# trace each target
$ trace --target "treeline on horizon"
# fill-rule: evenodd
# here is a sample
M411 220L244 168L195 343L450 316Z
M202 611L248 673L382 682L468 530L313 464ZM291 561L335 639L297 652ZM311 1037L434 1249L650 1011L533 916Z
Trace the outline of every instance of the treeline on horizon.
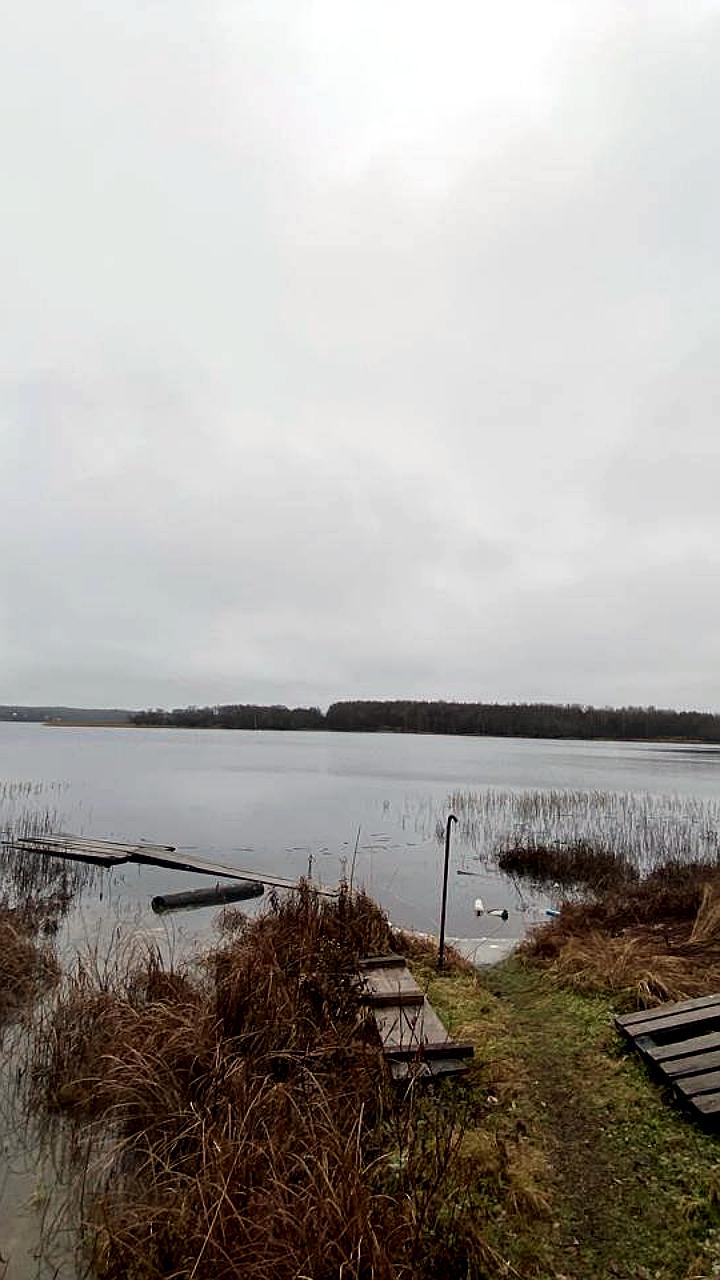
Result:
M645 707L598 708L579 704L501 703L470 703L435 701L361 701L334 702L324 714L318 707L257 706L250 704L181 708L170 711L158 709L132 713L131 718L135 725L204 728L296 730L311 729L350 732L381 732L510 737L633 740L689 740L720 743L720 714Z

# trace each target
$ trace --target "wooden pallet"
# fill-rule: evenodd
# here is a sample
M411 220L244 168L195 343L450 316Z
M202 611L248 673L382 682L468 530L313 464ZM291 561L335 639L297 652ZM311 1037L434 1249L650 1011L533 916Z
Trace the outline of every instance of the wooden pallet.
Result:
M639 1050L647 1062L673 1089L683 1103L705 1120L716 1123L720 1118L720 993L698 999L663 1005L657 1008L629 1014L615 1019L617 1027Z
M404 957L392 955L366 957L358 966L364 985L364 999L372 1009L392 1078L399 1081L412 1077L434 1077L456 1074L465 1070L474 1053L474 1045L452 1040L438 1016L408 969Z

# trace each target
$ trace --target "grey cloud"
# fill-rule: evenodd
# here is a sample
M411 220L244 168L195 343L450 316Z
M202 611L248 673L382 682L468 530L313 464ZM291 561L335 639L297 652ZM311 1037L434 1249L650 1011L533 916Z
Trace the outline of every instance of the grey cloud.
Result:
M720 22L716 7L667 3L632 19L622 4L547 5L547 23L557 23L557 54L549 47L542 108L508 75L495 103L468 82L457 129L444 116L426 139L427 115L410 146L391 141L412 130L412 101L383 128L368 93L369 66L353 61L353 8L333 69L318 60L327 15L291 5L177 5L105 6L102 14L33 1L11 18L0 74L8 176L0 254L4 295L0 317L0 446L2 450L2 641L7 700L126 704L263 698L322 702L342 695L517 697L719 705L716 679L717 253L720 184L713 161L720 78ZM490 10L459 4L456 19L489 26Z

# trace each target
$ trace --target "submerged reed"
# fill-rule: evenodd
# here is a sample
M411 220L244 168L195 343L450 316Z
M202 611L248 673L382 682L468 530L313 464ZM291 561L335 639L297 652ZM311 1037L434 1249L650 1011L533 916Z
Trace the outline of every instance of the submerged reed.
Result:
M450 794L448 804L459 820L458 843L480 859L493 864L500 855L513 851L584 848L645 872L666 860L717 863L720 858L720 801L689 796L664 796L641 792L608 792L593 790L554 789L515 791L490 788ZM445 830L440 825L437 838L441 838Z
M59 967L48 939L57 929L59 920L67 910L82 878L77 868L59 859L50 859L27 852L18 843L21 839L45 834L57 821L56 810L47 802L61 789L61 785L2 781L0 785L0 1030L20 1013L46 985L58 980Z
M59 973L58 965L50 947L44 941L38 941L38 933L44 918L31 909L24 910L0 904L0 1040L5 1025L23 1009L42 988L57 980Z

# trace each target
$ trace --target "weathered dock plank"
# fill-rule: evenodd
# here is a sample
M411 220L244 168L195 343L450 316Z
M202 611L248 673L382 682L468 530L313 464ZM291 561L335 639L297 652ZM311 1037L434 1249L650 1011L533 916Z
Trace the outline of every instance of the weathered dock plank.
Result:
M359 969L365 988L365 999L372 1009L386 1060L393 1079L399 1081L411 1078L453 1074L465 1070L474 1052L473 1046L466 1042L459 1044L450 1038L446 1029L401 957L390 955L386 957L374 956L360 962Z
M707 1053L691 1054L667 1060L663 1063L663 1070L668 1077L673 1078L697 1074L704 1071L720 1070L720 1047L716 1047L713 1051Z
M389 970L394 968L398 968L402 969L406 968L406 961L404 957L391 953L387 955L380 955L365 957L360 961L363 972L373 969L382 969Z
M104 851L90 847L86 849L82 848L70 849L59 845L47 846L34 842L27 844L21 841L9 842L7 847L16 848L23 852L37 854L46 858L57 858L91 864L101 867L110 868L126 863L129 855L108 851Z
M424 1059L435 1058L448 1058L448 1045L452 1044L452 1058L470 1058L474 1056L474 1046L468 1042L449 1041L446 1039L439 1042L424 1042L422 1048ZM392 1060L408 1060L417 1055L417 1046L407 1046L387 1047L385 1051L386 1056Z
M390 991L369 993L365 996L365 1001L374 1008L380 1009L385 1007L392 1008L409 1006L414 1007L421 1007L425 999L421 991L405 990L399 990L395 992Z
M415 1006L396 1006L374 1009L376 1021L383 1045L387 1048L400 1047L407 1045L423 1046L427 1043L448 1042L448 1033L428 1000L424 996L421 1003Z
M720 994L714 994L709 996L657 1006L649 1009L634 1011L616 1018L616 1023L622 1027L643 1023L651 1023L661 1017L665 1017L669 1015L675 1016L696 1010L704 1009L716 1005L720 1006Z
M718 1037L716 1032L712 1032L678 1042L659 1045L655 1045L651 1037L636 1038L636 1043L646 1056L657 1063L665 1063L679 1057L690 1054L698 1054L713 1050L718 1044Z
M674 1082L676 1088L690 1098L700 1094L720 1094L720 1071L707 1071L682 1077Z
M706 1117L715 1124L720 1117L720 1093L696 1096L692 1100L688 1099L692 1106L702 1117Z
M651 1020L635 1021L619 1024L628 1035L648 1035L655 1036L659 1033L677 1032L679 1035L666 1036L667 1039L682 1038L682 1034L687 1027L720 1023L720 1001L712 1003L705 1001L698 1006L678 1012L673 1011L671 1005L662 1007L666 1012L658 1011L657 1016Z
M395 964L386 969L376 966L365 971L366 1000L375 1006L386 1006L412 1004L422 1004L424 998L422 990L405 965L401 968Z

